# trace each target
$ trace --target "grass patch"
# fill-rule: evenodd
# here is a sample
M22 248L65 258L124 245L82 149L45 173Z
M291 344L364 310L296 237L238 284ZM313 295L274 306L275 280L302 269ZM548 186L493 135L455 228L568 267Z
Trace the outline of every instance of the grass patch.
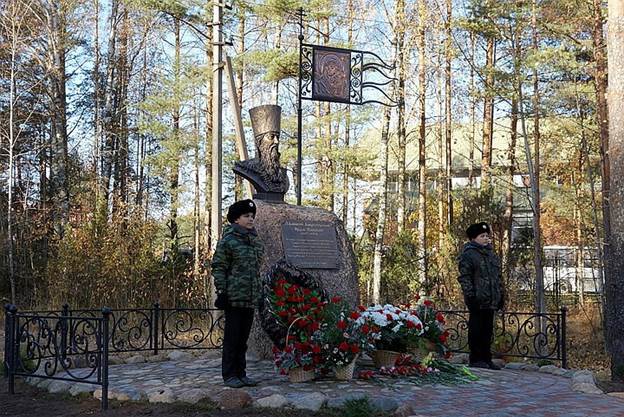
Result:
M370 403L369 398L362 398L358 399L347 400L343 406L337 410L337 417L363 417L382 416L387 415Z

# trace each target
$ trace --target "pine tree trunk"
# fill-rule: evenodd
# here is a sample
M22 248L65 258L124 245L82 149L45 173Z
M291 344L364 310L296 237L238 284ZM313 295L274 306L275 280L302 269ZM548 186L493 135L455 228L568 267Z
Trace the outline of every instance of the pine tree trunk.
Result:
M511 258L513 219L513 206L514 202L513 195L515 187L514 181L516 158L515 151L517 140L518 106L518 102L517 95L514 93L512 97L511 108L511 130L509 147L507 151L507 156L509 165L507 169L507 189L505 195L505 211L503 216L505 229L504 230L502 254L503 254L503 278L509 280L511 269ZM516 76L520 75L517 71Z
M16 25L19 18L17 5L14 0L7 8L7 13L11 14L12 25L10 36L11 41L10 54L9 95L9 125L8 127L9 135L7 147L8 151L7 207L7 232L8 268L8 274L11 297L11 303L16 305L16 279L14 259L13 214L14 168L15 158L14 151L17 140L17 133L15 127L15 117L16 113L15 104L17 92L16 83L17 60L18 38L19 34Z
M180 155L174 153L170 168L169 179L170 207L169 219L170 245L172 251L177 248L178 240L178 231L177 218L179 203L179 185ZM173 109L172 113L173 129L173 134L175 142L175 148L180 140L180 98L178 93L180 86L180 80L181 64L180 55L181 49L180 20L174 17L175 48L174 75L175 92L173 99ZM174 258L178 255L172 252L171 256Z
M611 171L610 180L610 215L611 235L607 240L610 244L607 257L607 274L605 278L605 294L606 298L605 313L605 332L607 344L611 358L611 376L614 381L624 381L624 318L624 243L624 0L610 0L608 4L609 15L608 46L608 72L609 76L608 93L609 125L609 146L608 150Z
M373 268L372 291L371 302L378 305L381 301L380 296L383 249L384 234L387 215L388 175L388 141L391 111L389 107L385 107L381 136L379 161L380 159L380 173L378 203L379 205L373 257Z
M113 171L113 155L116 144L116 136L118 133L116 130L117 108L115 105L114 91L116 78L116 62L117 22L119 10L119 0L112 0L109 18L109 32L106 63L106 74L103 115L104 141L100 155L101 161L101 183L100 200L102 205L101 212L109 214L107 208L111 206L109 200L111 196L111 178Z
M95 182L94 187L95 196L94 211L97 207L100 196L99 192L100 190L99 182L100 170L99 172L101 138L102 130L100 112L102 93L100 83L100 56L99 33L99 9L100 7L99 0L94 0L94 16L93 20L94 34L93 44L94 50L94 65L92 77L94 85L94 129L95 127L93 146L93 161L92 174Z
M471 130L469 142L469 170L468 177L470 188L474 185L475 150L476 124L476 105L475 82L474 59L475 55L476 43L474 32L470 32L471 55L470 57L471 61L470 68L470 121Z
M449 228L453 221L452 179L452 87L452 76L451 72L452 54L452 33L451 29L452 13L452 0L446 0L446 10L447 12L445 26L446 31L445 48L445 122L446 156L445 160L446 170L446 207L447 215L445 227Z
M129 19L127 7L123 7L122 18L119 45L120 43L119 53L117 63L119 76L117 80L117 94L116 92L118 106L117 145L118 146L115 163L115 182L113 206L113 212L124 218L126 214L126 210L128 189L127 185L129 152L128 149L128 91L130 72L128 56L129 40L131 36Z
M349 201L349 175L350 171L349 160L345 158L343 165L342 205L341 210L342 210L341 219L347 228ZM351 122L351 105L345 105L345 121L344 144L344 149L348 151L350 146ZM347 38L347 46L351 49L353 38L353 15L354 13L353 0L348 0L347 3L348 21ZM355 216L353 220L355 224Z
M607 60L605 54L605 42L603 30L602 0L593 0L594 14L594 22L592 36L594 53L595 67L594 83L596 92L596 122L599 128L600 134L600 150L601 164L602 224L603 228L602 235L602 243L599 238L596 245L600 246L601 253L600 261L604 269L608 268L605 259L610 249L610 245L608 240L611 235L610 216L610 209L609 205L610 199L609 193L610 175L610 166L608 150L609 146L609 112L607 104ZM596 232L600 235L599 231Z
M495 39L491 36L487 38L486 63L484 102L483 131L482 157L481 166L481 189L488 192L491 182L490 168L492 163L492 150L494 106L494 92L493 94L494 81Z
M205 252L202 257L206 258L210 255L210 251L212 247L211 234L212 190L212 121L213 110L212 106L213 98L213 91L212 72L208 72L205 81L206 86L205 99L205 120L204 161L205 180L204 199L204 212L205 216L204 223L204 246ZM206 33L207 38L205 50L206 58L206 67L212 69L214 60L212 46L212 30L208 29ZM208 25L212 24L213 16L212 5L208 2L205 7L206 23ZM207 282L205 286L206 292L206 300L210 296L209 285Z
M146 146L145 135L139 132L137 135L137 176L136 192L135 203L138 208L141 208L143 213L147 214L146 210L143 207L143 201L145 189L145 168ZM143 50L143 60L141 72L141 86L140 99L142 103L145 100L147 95L147 89L148 55L146 46ZM141 117L142 117L142 112L140 112Z
M541 215L540 174L540 144L541 140L540 123L540 113L541 101L539 87L538 71L535 67L533 70L533 134L535 161L534 166L534 174L531 180L534 185L533 190L534 209L533 218L534 256L534 262L536 278L536 295L535 304L537 312L542 313L546 311L542 256ZM538 40L537 19L537 1L533 0L532 25L533 36L532 37L533 49L536 54L539 48Z
M438 118L437 141L438 155L439 161L436 182L438 205L438 254L442 250L446 219L445 208L446 196L445 198L446 170L445 166L444 135L445 130L443 120L445 119L444 114L443 92L444 76L442 69L442 55L439 50L438 57L438 78L437 98Z
M51 194L54 200L53 217L53 223L57 236L62 237L64 233L64 229L69 217L69 199L67 127L66 78L66 47L67 37L64 12L61 5L55 3L51 5L52 8L48 10L48 16L49 32L51 43L50 55L52 108L51 117L53 136L51 175Z
M194 247L193 256L193 276L197 283L200 277L201 231L201 213L200 190L200 171L201 167L200 160L200 121L199 108L200 104L196 103L193 110L194 112L194 135L195 139L194 156L194 203L193 226L193 243Z
M421 286L426 285L428 272L426 238L426 202L427 198L426 175L426 103L425 99L426 95L426 62L425 39L426 5L425 0L419 0L418 4L419 10L418 42L419 58L418 80L419 80L419 155L419 184L418 207L418 224L419 246L418 260L421 277Z
M397 56L397 63L399 71L398 76L398 119L397 124L398 132L398 146L397 153L398 175L397 181L398 185L397 226L397 232L401 233L405 227L406 207L406 134L405 107L405 99L406 93L405 89L406 69L407 63L405 47L405 39L406 17L405 4L404 0L396 0L396 26Z

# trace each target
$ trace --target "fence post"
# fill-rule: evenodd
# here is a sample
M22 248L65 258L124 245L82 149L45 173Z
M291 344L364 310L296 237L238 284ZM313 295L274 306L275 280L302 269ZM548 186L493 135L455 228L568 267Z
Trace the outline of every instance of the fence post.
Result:
M9 380L8 383L9 393L14 395L15 391L14 383L15 379L15 374L17 363L17 358L19 346L19 342L17 338L16 322L17 308L15 305L10 304L6 306L7 324L8 329L5 335L7 342L4 347L8 347L8 355L5 351L7 372Z
M101 363L102 371L102 402L101 406L103 410L107 410L108 406L108 376L109 354L109 325L111 313L111 309L106 307L102 308L103 323L102 334L102 359Z
M153 332L152 330L153 338L153 354L156 355L158 354L159 332L159 327L160 306L158 301L153 304L153 321L152 326Z
M567 310L568 310L566 306L562 306L560 312L561 310L561 327L560 332L561 338L560 342L561 350L562 368L567 369L567 347L566 320Z
M9 347L12 341L11 334L12 334L11 325L11 320L9 312L10 304L5 304L4 308L5 310L5 325L4 329L5 339L4 344L3 367L3 372L5 377L8 377L9 373L9 358L10 352Z
M68 327L69 306L66 302L62 307L61 320L61 357L64 363L65 363L67 347Z

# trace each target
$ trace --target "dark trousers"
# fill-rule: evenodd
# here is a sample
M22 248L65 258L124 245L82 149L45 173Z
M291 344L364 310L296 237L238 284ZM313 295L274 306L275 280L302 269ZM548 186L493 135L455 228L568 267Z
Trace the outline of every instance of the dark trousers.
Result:
M493 326L494 310L488 309L470 309L468 328L468 337L470 352L469 363L482 362L490 363L492 358L490 349L493 333Z
M242 377L246 376L246 359L247 343L254 317L254 309L231 307L225 310L225 324L222 359L222 375L224 380L233 377Z

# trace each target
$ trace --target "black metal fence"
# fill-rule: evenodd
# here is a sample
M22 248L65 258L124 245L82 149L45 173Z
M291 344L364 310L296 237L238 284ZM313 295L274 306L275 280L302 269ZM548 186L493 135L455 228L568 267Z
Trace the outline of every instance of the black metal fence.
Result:
M521 312L502 312L496 315L492 349L495 354L506 357L519 357L540 360L550 360L560 362L563 368L567 368L566 329L566 321L567 307L562 307L559 312L542 314ZM468 326L469 312L460 310L443 310L446 321L446 329L450 332L447 341L452 352L459 353L468 353Z
M84 309L72 310L65 304L61 310L20 312L14 305L7 305L5 319L5 349L4 360L5 374L9 379L9 391L13 394L15 376L72 381L93 384L102 387L102 408L106 409L108 405L108 366L110 353L151 351L155 354L162 350L183 349L221 349L224 324L224 318L220 310L210 309L163 308L156 302L151 308L121 309ZM541 314L517 312L504 312L497 315L493 347L493 351L503 356L559 361L563 368L567 368L566 335L566 316L567 310L564 306L558 313ZM443 310L449 335L447 341L452 351L468 353L468 326L469 312L460 310Z
M16 376L79 382L102 386L102 409L108 409L108 366L110 353L149 351L156 355L162 350L185 349L221 349L224 321L222 313L215 309L161 308L157 302L150 308L122 309L82 309L72 310L65 304L61 310L20 312L15 305L5 305L5 339L4 362L5 374L8 378L9 392L14 393Z

